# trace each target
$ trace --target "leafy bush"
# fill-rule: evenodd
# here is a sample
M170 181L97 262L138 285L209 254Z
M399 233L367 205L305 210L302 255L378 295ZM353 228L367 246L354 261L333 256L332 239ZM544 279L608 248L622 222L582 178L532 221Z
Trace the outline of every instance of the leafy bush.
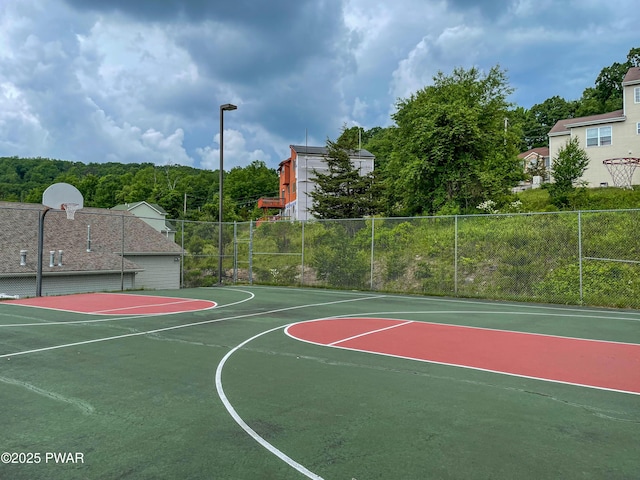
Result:
M363 249L358 245L360 241L358 234L364 225L364 221L348 221L340 222L327 221L312 224L312 228L304 230L306 234L309 229L309 238L305 237L305 245L308 249L309 264L315 271L317 279L322 281L327 287L364 289L369 287L370 257L370 252Z
M255 282L281 285L293 285L297 283L301 265L302 237L302 224L285 221L278 222L266 222L255 228L253 238L253 273Z
M636 265L611 262L584 262L583 267L583 303L594 305L603 305L619 307L637 307L637 300L640 296L640 266ZM536 286L536 292L545 299L552 291L557 301L565 303L580 303L579 264L573 263L549 272L545 279Z
M640 208L640 186L636 186L632 189L624 189L612 187L604 188L592 188L584 189L578 194L578 198L574 198L572 203L570 200L570 209L594 210L629 209ZM517 197L523 202L522 211L529 212L557 211L559 209L551 203L548 188L541 188L539 189L531 189L517 194Z

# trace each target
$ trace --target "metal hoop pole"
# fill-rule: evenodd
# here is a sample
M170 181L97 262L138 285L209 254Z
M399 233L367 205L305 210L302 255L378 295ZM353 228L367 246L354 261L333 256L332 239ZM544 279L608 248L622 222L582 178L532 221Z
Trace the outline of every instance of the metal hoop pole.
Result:
M38 297L42 296L42 273L43 263L42 258L43 254L44 234L44 222L47 212L51 209L47 208L45 210L40 212L39 220L38 243L37 267L36 278L36 296Z

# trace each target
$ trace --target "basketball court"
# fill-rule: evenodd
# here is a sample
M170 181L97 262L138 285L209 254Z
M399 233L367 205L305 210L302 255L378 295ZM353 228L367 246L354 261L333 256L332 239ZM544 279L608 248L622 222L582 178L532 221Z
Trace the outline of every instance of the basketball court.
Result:
M544 478L635 478L640 476L640 428L640 311L596 309L313 289L241 286L119 294L88 294L0 301L0 401L4 405L3 450L7 452L81 452L83 464L58 465L5 463L0 466L0 478L276 478L280 479L459 478L535 479Z

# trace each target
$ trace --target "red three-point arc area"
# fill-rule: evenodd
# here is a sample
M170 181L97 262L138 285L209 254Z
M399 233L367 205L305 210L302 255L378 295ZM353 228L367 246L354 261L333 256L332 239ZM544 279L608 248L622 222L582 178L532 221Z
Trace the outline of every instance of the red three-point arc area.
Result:
M206 300L146 295L107 293L87 293L83 294L43 297L37 297L6 301L5 304L10 304L35 307L69 312L99 315L153 315L189 312L210 309L216 306L215 302Z
M584 339L424 322L375 318L340 318L301 322L291 325L285 330L288 335L299 340L320 345L482 370L511 375L634 394L640 394L640 344L635 344Z

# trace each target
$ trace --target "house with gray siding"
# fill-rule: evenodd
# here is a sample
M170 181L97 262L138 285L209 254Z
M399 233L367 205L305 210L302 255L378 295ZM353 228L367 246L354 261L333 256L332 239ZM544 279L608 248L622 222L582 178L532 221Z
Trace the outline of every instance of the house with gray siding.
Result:
M138 202L116 205L111 210L127 211L140 218L174 242L176 232L175 228L167 219L167 213L160 205L153 203L149 203L145 201L140 201Z
M74 293L139 289L180 289L181 248L145 222L128 212L94 208L85 208L76 212L74 221L67 219L65 212L51 209L47 211L44 220L42 258L42 295L54 295ZM36 280L38 253L39 217L47 208L40 204L0 202L0 296L34 296L36 291Z

